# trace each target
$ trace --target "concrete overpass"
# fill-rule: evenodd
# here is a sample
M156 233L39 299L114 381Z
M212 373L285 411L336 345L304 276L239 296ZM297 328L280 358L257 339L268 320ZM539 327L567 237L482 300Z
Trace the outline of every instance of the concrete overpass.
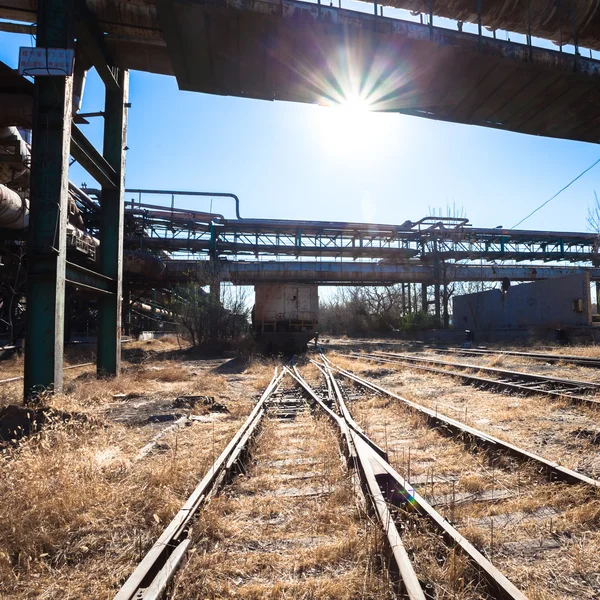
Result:
M167 283L181 283L195 281L203 283L216 276L221 280L240 285L253 285L257 283L283 283L287 282L314 283L321 285L382 285L400 283L418 283L428 285L439 283L440 279L433 265L418 264L389 264L358 262L250 261L219 261L217 269L208 261L188 261L179 260L167 262L162 282ZM600 268L590 267L519 265L446 265L446 281L462 281L485 282L500 281L507 277L513 281L533 281L560 277L581 273L589 273L592 280L600 280Z
M222 95L325 104L340 103L353 93L360 93L371 105L372 109L553 137L592 142L600 141L600 119L597 108L600 97L600 62L579 55L496 39L483 35L483 26L499 27L557 39L559 33L563 43L584 40L592 48L600 48L600 12L597 0L576 1L572 12L556 9L554 0L531 0L529 12L505 0L490 0L469 2L389 0L392 5L478 22L480 34L473 34L387 17L294 0L129 0L88 0L90 15L101 30L108 63L121 67L176 76L180 89ZM36 22L36 0L5 0L0 7L0 17Z

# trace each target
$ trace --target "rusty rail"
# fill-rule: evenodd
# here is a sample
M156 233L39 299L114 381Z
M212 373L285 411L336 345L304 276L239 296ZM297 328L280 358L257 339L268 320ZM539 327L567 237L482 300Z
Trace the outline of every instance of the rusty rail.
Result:
M367 437L351 418L347 421L346 413L340 416L327 407L323 401L302 377L295 367L289 371L291 375L310 397L329 417L339 428L346 443L346 453L350 464L356 468L361 477L361 481L380 524L386 535L396 569L400 578L398 582L403 598L410 600L427 600L402 541L400 534L390 511L387 498L385 498L375 474L372 456L376 456L384 460L380 455L381 449Z
M201 507L233 471L256 431L265 413L265 404L268 399L277 389L286 371L283 368L280 374L275 368L274 376L249 416L182 507L115 596L113 600L142 600L157 599L162 595L184 557L190 543L189 533L191 524Z
M66 370L86 367L88 366L92 366L96 364L95 362L86 362L88 363L83 363L75 365L64 367L64 370ZM23 376L16 376L11 378L0 380L0 385L22 380L23 380Z
M414 368L424 371L445 375L460 379L465 383L527 396L536 395L543 395L556 399L597 408L600 408L600 401L592 398L575 394L577 393L600 393L600 383L557 378L529 373L501 369L470 364L453 362L399 354L375 351L377 352L343 355L352 358L363 358L377 362L404 365L409 364ZM491 376L484 377L470 373L463 373L440 367L451 367L462 370L474 370Z
M425 416L429 425L436 428L441 427L460 437L469 439L478 445L493 451L506 453L523 462L533 462L539 465L551 480L559 480L571 484L582 484L596 488L600 488L600 481L586 476L581 473L564 467L555 462L551 461L517 446L476 429L452 418L402 397L370 381L364 379L349 371L337 366L328 359L323 357L329 366L343 376L372 391L395 399L411 410Z
M536 360L553 364L561 362L592 368L600 368L600 358L596 358L576 355L564 355L547 353L500 350L496 350L485 348L451 348L435 348L435 352L440 353L446 353L469 356L489 356L493 355L515 357Z
M350 423L354 422L329 363L324 362L323 368L315 361L311 361L321 369L335 393L336 404L341 415L338 420L347 422L349 433L349 442L353 448L356 459L356 466L361 474L375 511L386 532L395 557L397 552L400 558L406 554L403 544L390 509L415 510L432 524L448 544L461 550L482 574L493 598L504 600L527 600L525 595L519 590L487 559L422 497L416 492L412 486L395 471L386 458L374 451L370 444L374 444L363 431L360 436Z

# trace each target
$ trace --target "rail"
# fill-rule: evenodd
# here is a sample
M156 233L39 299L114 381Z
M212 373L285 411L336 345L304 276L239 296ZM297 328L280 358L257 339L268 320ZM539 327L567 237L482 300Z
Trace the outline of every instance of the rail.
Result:
M64 367L64 370L68 370L73 369L96 365L96 362L88 362ZM24 379L24 376L16 376L14 377L8 378L0 381L0 385L22 380Z
M396 536L397 531L390 507L397 509L406 509L407 505L414 509L434 526L447 543L460 549L482 574L494 598L505 600L526 600L526 596L519 590L486 558L418 493L414 489L411 485L394 470L387 459L374 449L375 444L362 430L356 431L358 427L345 403L341 390L332 371L332 364L325 360L321 366L316 361L312 361L324 374L335 395L335 401L341 415L339 419L347 424L349 433L348 440L349 446L353 447L357 463L356 466L365 481L371 501L379 520L383 524L390 544L395 551L399 565L404 566L404 557L408 560L400 535ZM422 591L418 580L413 589ZM408 596L413 598L407 589Z
M496 452L500 451L508 454L523 462L533 461L539 465L551 480L559 480L571 484L582 484L596 488L600 488L600 481L589 477L578 472L561 466L557 463L544 458L510 443L483 432L441 413L409 400L334 364L328 359L324 357L330 366L341 375L374 392L397 400L413 412L423 415L430 426L443 428L458 436L471 440L476 444Z
M543 395L556 399L597 408L600 408L600 401L586 396L576 395L578 393L600 393L600 383L572 380L469 364L452 362L412 356L381 352L343 355L352 358L362 357L375 362L403 365L409 365L419 370L449 376L460 379L466 383L488 388L526 395ZM475 375L471 373L463 373L434 366L428 364L457 368L461 370L473 370L497 377L495 379Z
M191 524L202 506L221 484L233 471L256 431L265 413L265 403L278 387L286 371L283 369L279 374L276 368L273 377L249 416L182 507L115 596L114 600L158 599L166 588L185 555L191 541L189 536Z
M560 363L564 363L593 368L600 368L600 358L589 357L576 355L564 355L534 352L529 352L502 350L496 350L480 348L465 349L461 348L436 348L434 352L470 356L505 356L537 360L551 364Z

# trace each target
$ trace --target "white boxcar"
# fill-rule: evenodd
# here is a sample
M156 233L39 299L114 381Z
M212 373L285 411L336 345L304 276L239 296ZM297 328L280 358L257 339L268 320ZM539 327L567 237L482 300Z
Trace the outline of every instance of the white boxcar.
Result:
M268 350L292 352L296 352L303 349L316 333L318 322L318 286L305 284L256 284L255 289L255 305L253 311L253 328L256 336Z

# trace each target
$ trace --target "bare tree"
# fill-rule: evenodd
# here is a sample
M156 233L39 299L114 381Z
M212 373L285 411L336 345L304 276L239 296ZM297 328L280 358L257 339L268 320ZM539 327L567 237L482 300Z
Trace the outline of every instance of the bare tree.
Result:
M588 206L587 223L590 230L596 233L600 234L600 201L596 192L594 192L595 201L592 206Z
M235 340L240 338L248 332L249 324L249 310L245 293L239 292L234 292L228 287L219 295L205 291L204 286L197 283L190 283L175 290L175 299L171 306L177 321L189 337L194 346L200 346L207 342L219 342Z
M363 333L376 332L383 333L403 329L430 328L436 323L434 317L420 310L417 302L409 303L406 295L412 293L411 286L392 285L388 286L369 286L340 289L334 298L327 302L322 304L320 308L320 328L324 331L335 334L350 333ZM406 309L410 305L413 310Z

